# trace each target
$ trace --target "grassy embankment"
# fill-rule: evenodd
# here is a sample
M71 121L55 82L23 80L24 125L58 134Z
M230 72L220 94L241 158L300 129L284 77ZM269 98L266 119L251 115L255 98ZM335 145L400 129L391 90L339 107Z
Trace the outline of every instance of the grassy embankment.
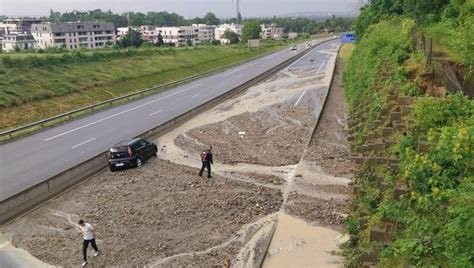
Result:
M265 42L260 49L249 49L237 46L210 47L133 49L116 51L80 52L57 54L0 54L0 129L4 130L22 125L136 91L183 78L247 59L281 48L290 43L282 42Z
M474 102L461 94L449 95L445 98L433 97L443 85L430 77L424 69L425 55L412 49L410 35L414 22L402 19L392 19L372 26L356 46L348 62L344 77L344 84L350 109L351 120L350 124L356 152L365 159L356 177L355 192L347 225L351 240L345 246L349 267L361 266L362 262L375 258L381 267L402 267L406 264L425 267L474 267ZM398 159L398 164L390 167L386 161L377 163L368 159ZM399 96L413 96L408 103L401 103ZM392 120L402 113L401 122ZM385 233L382 237L374 235L381 230Z

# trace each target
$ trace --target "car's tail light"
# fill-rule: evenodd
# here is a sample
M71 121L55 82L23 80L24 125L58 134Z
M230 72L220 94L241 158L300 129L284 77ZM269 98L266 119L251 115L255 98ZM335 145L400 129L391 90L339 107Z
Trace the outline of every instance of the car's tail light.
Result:
M129 146L128 149L128 154L130 158L132 155L132 150Z

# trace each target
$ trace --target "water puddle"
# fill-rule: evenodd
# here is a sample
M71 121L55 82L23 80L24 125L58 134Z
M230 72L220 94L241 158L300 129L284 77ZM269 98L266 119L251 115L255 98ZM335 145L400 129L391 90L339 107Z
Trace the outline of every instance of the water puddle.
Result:
M341 239L341 234L331 229L318 226L311 225L302 220L296 218L284 213L278 213L278 224L264 262L262 267L267 268L274 268L283 267L287 268L296 267L342 267L344 264L344 259L340 256L334 255L332 252L338 251L338 245Z

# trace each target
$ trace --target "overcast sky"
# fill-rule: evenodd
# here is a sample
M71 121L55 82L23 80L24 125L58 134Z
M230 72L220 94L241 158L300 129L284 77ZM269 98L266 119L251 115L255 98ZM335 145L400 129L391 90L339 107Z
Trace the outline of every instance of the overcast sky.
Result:
M219 17L227 17L234 16L235 12L235 6L231 0L0 0L0 15L15 16L39 16L48 15L51 8L57 11L86 10L99 9L106 10L110 9L114 12L121 13L128 11L138 11L142 12L153 11L162 11L175 12L188 18L198 16L202 16L208 11L213 12ZM360 0L241 0L241 12L243 17L269 16L300 12L354 13L356 9L354 4Z

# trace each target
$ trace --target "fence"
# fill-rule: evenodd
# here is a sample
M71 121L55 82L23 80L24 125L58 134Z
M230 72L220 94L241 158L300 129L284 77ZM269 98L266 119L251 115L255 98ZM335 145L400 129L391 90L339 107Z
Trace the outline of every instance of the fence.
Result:
M419 50L423 52L426 58L425 69L428 73L433 74L431 75L442 83L450 93L463 92L467 95L469 95L462 86L456 75L456 73L453 69L451 64L448 59L441 57L434 57L435 54L433 49L436 44L433 38L427 36L423 33L418 30L419 29L414 28L412 32L412 45L413 51Z

